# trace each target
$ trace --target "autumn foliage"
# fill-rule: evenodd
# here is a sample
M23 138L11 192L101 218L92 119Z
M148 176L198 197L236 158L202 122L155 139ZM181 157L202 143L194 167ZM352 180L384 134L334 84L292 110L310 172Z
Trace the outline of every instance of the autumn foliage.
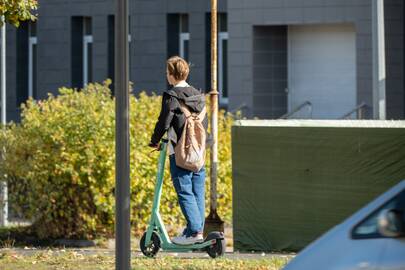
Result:
M36 15L33 13L38 7L38 0L0 0L0 16L4 16L6 22L11 24L17 27L19 26L21 21L28 21L26 20L32 21L36 19ZM2 23L0 20L0 26Z

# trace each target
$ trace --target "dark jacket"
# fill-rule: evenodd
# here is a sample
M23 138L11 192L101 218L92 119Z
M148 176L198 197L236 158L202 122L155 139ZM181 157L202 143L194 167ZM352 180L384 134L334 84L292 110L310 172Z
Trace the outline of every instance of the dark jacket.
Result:
M174 146L176 145L182 133L185 122L185 116L181 110L179 100L183 101L191 111L197 113L201 112L205 105L205 95L191 86L186 87L175 87L163 94L161 111L152 136L151 139L150 146L157 146L165 133L172 126L177 136L172 142ZM203 122L206 132L208 127L208 117L206 115Z

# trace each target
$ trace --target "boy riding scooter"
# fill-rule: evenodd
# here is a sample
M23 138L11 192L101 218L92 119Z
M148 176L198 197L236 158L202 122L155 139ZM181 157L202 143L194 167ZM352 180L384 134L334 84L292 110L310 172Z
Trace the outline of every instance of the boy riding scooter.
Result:
M225 240L222 234L217 232L210 233L206 239L203 238L203 231L205 216L205 147L208 122L205 103L205 96L186 82L189 72L189 66L185 60L176 56L168 59L166 72L168 83L174 87L163 94L161 111L152 136L149 146L162 151L159 161L159 167L155 194L154 209L148 230L141 241L141 248L145 255L154 256L161 247L168 250L202 249L207 251L211 257L222 256L225 250ZM169 240L158 213L163 175L166 146L169 154L171 178L178 197L178 201L183 214L187 221L187 225L180 235ZM160 142L166 131L168 135L168 140Z
M197 113L202 121L204 137L208 124L208 120L205 109L205 97L197 90L188 84L186 80L189 74L189 66L186 61L179 57L172 57L167 60L167 68L166 72L168 83L174 87L171 90L163 94L162 108L151 139L150 146L157 148L162 137L168 130L168 146L170 165L170 171L179 202L182 212L186 219L187 225L182 234L172 239L172 242L181 245L192 244L203 241L203 229L205 217L205 171L203 162L200 169L196 172L179 166L178 163L179 158L174 149L179 146L178 142L182 135L186 119L184 111L189 109L189 113ZM204 163L205 150L205 139L200 149L201 153L196 153L196 161L199 157Z

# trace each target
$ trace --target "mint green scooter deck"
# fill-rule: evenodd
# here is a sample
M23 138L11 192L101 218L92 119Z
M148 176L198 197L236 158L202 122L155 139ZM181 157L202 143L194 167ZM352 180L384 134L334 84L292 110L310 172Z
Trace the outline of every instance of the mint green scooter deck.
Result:
M158 169L156 182L155 187L154 199L151 218L149 224L146 234L145 241L145 246L150 246L152 232L155 231L158 235L161 241L161 248L166 251L186 252L192 250L196 250L203 249L216 243L217 239L214 239L201 243L189 245L179 245L172 243L165 228L164 224L161 218L159 211L161 194L162 194L163 180L167 149L167 142L162 140L161 144L161 148L158 165Z

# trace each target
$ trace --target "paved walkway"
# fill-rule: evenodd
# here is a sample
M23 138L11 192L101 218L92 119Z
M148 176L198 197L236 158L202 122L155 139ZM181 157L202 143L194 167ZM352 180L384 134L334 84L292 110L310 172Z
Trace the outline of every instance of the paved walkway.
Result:
M256 253L246 253L232 252L229 248L225 254L225 258L232 259L258 259L262 258L283 257L290 257L296 255L294 254L266 253L254 252ZM53 254L57 256L66 252L76 252L84 255L85 256L97 255L114 256L116 252L112 249L93 248L85 249L70 249L51 249ZM160 251L158 254L158 257L165 256L170 256L182 258L209 258L208 254L203 252L182 252L177 253ZM32 256L38 253L43 252L50 249L23 248L14 248L8 249L0 249L0 253L2 251L14 252L26 256ZM143 257L144 255L139 251L132 251L132 257Z

